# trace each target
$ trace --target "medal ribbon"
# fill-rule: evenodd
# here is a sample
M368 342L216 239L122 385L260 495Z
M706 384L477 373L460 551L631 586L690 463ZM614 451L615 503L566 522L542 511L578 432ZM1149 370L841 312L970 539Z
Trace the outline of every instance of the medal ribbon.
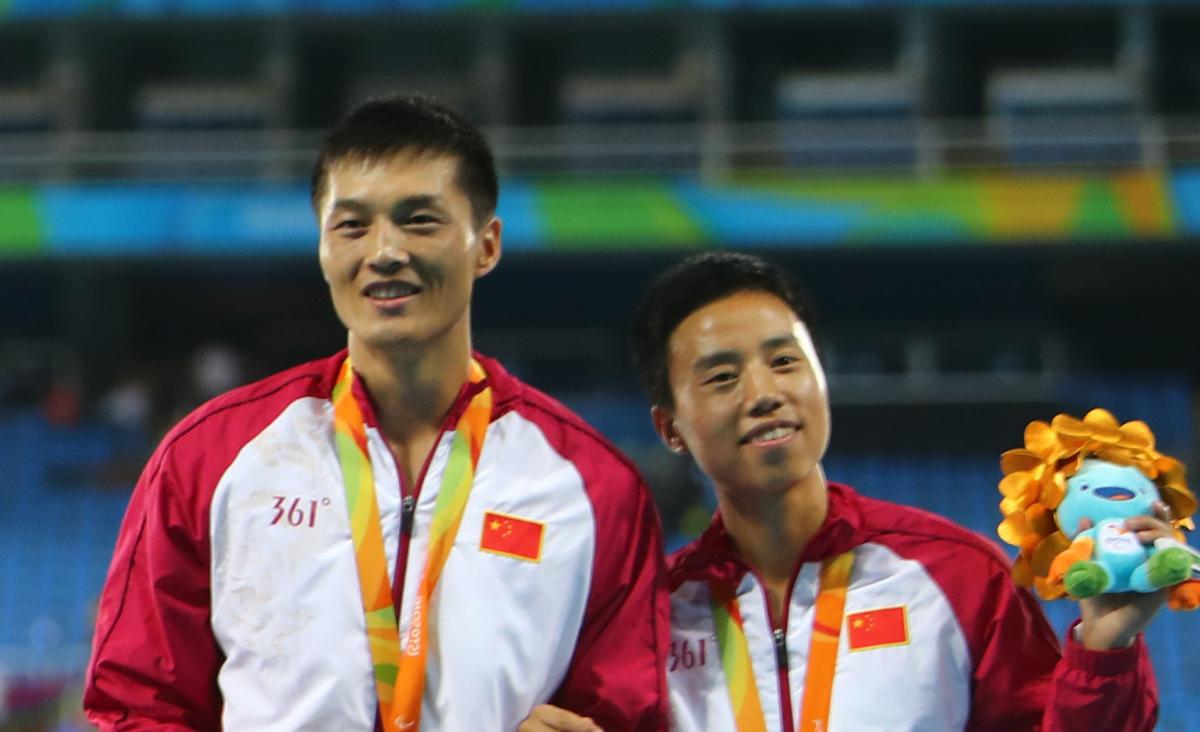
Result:
M840 635L853 560L852 550L822 562L819 589L814 608L814 617L801 714L797 731L802 732L823 732L828 729L828 720ZM754 678L750 655L735 591L722 583L712 582L709 587L719 652L738 732L765 732L765 721Z
M727 583L712 581L710 585L710 593L717 645L738 732L766 732L765 721L751 665L750 656L736 593Z
M849 551L823 562L820 577L820 590L816 599L800 720L796 729L800 732L823 732L827 729L840 635L843 623L845 604L853 561L853 552Z
M385 732L415 732L419 727L428 651L428 612L431 599L452 546L465 509L482 445L491 416L493 396L490 386L476 393L457 424L432 517L427 558L414 602L410 624L402 645L392 593L363 415L352 390L354 374L348 357L343 365L333 391L335 442L342 473L382 724ZM470 383L477 383L487 377L482 367L472 359L470 370Z

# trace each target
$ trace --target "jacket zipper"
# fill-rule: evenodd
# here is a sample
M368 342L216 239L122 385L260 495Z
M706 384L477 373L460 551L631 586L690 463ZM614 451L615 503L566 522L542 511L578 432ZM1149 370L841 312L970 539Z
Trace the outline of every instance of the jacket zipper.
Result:
M791 602L794 586L803 565L799 564L790 578L786 590L782 621L777 623L770 605L770 598L766 584L758 573L753 572L762 589L767 618L770 624L774 646L780 704L780 713L783 732L794 732L795 723L792 708L789 675L789 664L786 633Z
M427 454L411 492L405 484L402 470L394 455L391 457L396 468L401 497L401 517L400 536L392 584L392 595L393 605L399 626L409 550L415 522L415 511L417 502L433 457L447 432L453 429L466 407L476 394L476 388L465 384L454 404L449 411L436 440ZM392 454L389 447L388 453Z
M402 496L400 536L392 585L393 606L399 623L409 549L414 527L416 503L428 468L445 432L439 434L438 438L427 456L411 493L407 490L398 461L396 465L399 485Z
M775 644L776 659L781 707L781 717L784 731L792 732L792 716L790 692L788 653L786 643L786 633L784 628L775 628L772 632Z
M410 495L404 495L402 499L401 510L401 531L403 537L411 537L413 519L414 517L416 500L414 496Z

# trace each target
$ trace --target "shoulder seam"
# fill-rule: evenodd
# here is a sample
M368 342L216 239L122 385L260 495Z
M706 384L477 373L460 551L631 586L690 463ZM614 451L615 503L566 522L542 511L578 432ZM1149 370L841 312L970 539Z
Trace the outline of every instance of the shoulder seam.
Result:
M162 443L162 452L169 450L174 444L204 423L210 419L226 411L273 396L285 388L300 380L313 378L312 374L298 374L293 377L280 383L268 391L256 394L234 402L213 407L202 414L196 416L193 422L180 430L177 434L172 435L169 440Z
M639 475L641 474L631 459L612 444L609 439L577 415L571 412L569 416L560 414L544 405L522 394L513 398L504 413L514 410L515 402L520 402L527 407L535 410L556 422L588 437L608 454Z
M973 537L949 536L932 532L898 528L892 528L884 529L872 526L867 526L867 541L871 541L873 537L884 537L890 534L894 535L947 542L969 549L975 554L983 556L1008 571L1008 564L1004 562L997 555L999 548L986 542L982 537ZM943 519L948 523L963 532L967 530L948 520Z

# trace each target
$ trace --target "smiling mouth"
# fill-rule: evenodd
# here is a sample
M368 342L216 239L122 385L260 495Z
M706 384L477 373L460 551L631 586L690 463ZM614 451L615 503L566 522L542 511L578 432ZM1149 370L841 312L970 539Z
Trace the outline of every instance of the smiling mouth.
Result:
M769 446L784 442L799 432L802 427L800 424L787 422L774 422L753 429L740 439L740 445L752 445Z
M1135 496L1134 491L1119 487L1101 487L1095 489L1094 493L1102 498L1115 501L1125 501L1132 500Z
M419 286L411 283L400 281L374 282L363 289L363 294L369 299L384 304L405 300L419 294L423 289Z

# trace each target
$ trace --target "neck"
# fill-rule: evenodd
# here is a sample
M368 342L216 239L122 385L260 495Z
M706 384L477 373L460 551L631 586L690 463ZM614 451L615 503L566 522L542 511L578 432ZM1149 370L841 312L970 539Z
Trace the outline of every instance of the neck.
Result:
M364 343L351 334L349 340L349 355L355 371L368 388L376 406L380 429L392 446L409 444L441 429L445 417L469 375L471 352L469 333L464 333L461 337L441 339L433 344L423 344L418 348L406 347L382 348Z
M724 524L742 559L770 584L788 582L803 551L824 522L828 506L827 488L823 471L818 464L807 476L783 491L758 494L718 490L718 502Z

